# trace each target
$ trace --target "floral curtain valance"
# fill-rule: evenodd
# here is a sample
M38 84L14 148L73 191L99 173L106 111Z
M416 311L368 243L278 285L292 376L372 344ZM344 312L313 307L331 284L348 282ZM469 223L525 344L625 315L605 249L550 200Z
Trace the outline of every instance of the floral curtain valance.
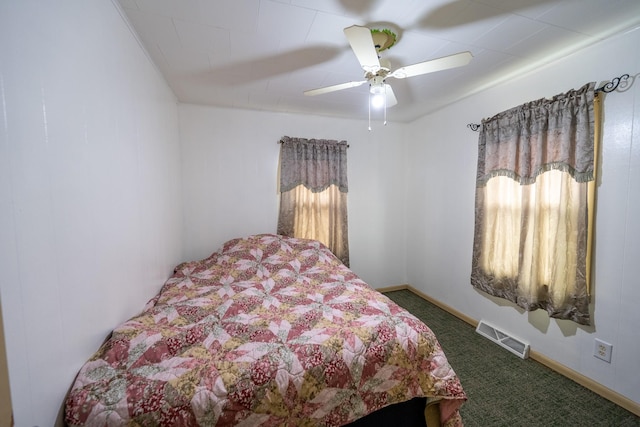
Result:
M587 182L593 180L593 124L594 120L593 107L595 82L591 82L579 89L555 96L551 99L542 99L530 102L503 112L482 121L482 128L479 138L479 158L477 174L477 186L485 185L492 176L508 176L524 185L534 183L537 176L546 171L555 169L567 172L578 182Z
M346 141L297 138L285 136L280 139L281 147L280 192L283 193L291 190L299 185L303 185L314 193L326 190L330 185L336 185L343 194L348 192L346 152L348 148Z

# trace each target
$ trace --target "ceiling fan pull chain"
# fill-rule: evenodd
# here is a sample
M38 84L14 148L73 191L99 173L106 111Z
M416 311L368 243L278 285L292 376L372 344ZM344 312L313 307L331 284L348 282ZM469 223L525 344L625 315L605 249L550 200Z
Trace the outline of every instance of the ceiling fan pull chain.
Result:
M383 80L384 94L384 126L388 125L387 124L387 85L386 85Z
M369 96L368 105L368 130L371 131L371 100L372 102L371 96L371 92L369 89L368 93L369 91L368 98Z

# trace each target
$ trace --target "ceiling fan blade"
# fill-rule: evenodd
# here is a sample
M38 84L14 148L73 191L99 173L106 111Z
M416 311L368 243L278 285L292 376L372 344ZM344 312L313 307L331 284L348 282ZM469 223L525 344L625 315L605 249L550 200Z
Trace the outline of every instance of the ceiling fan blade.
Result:
M356 87L368 82L365 80L361 81L354 81L335 85L304 91L304 94L308 96L312 96L341 90Z
M399 68L391 73L388 76L400 79L428 73L434 72L457 67L467 65L473 57L471 53L467 51L427 61Z
M344 29L344 32L349 42L354 53L363 69L368 72L375 72L380 68L380 64L377 52L372 38L370 28L354 25Z

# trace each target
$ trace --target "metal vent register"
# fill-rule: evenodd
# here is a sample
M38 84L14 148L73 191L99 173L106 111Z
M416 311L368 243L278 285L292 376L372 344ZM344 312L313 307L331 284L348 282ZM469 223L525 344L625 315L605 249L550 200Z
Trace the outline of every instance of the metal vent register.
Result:
M528 343L490 324L483 320L481 320L476 328L476 332L494 342L523 359L528 357L530 347Z

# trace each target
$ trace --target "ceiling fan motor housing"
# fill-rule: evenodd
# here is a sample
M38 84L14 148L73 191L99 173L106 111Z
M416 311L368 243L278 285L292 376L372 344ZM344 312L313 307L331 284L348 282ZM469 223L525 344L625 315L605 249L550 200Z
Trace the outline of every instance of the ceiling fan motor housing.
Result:
M386 74L384 76L380 75L376 75L372 76L369 80L369 83L372 88L375 87L383 87Z
M374 72L366 72L365 74L365 78L370 84L374 84L375 83L380 84L384 82L389 73L389 69L385 68L381 68Z

